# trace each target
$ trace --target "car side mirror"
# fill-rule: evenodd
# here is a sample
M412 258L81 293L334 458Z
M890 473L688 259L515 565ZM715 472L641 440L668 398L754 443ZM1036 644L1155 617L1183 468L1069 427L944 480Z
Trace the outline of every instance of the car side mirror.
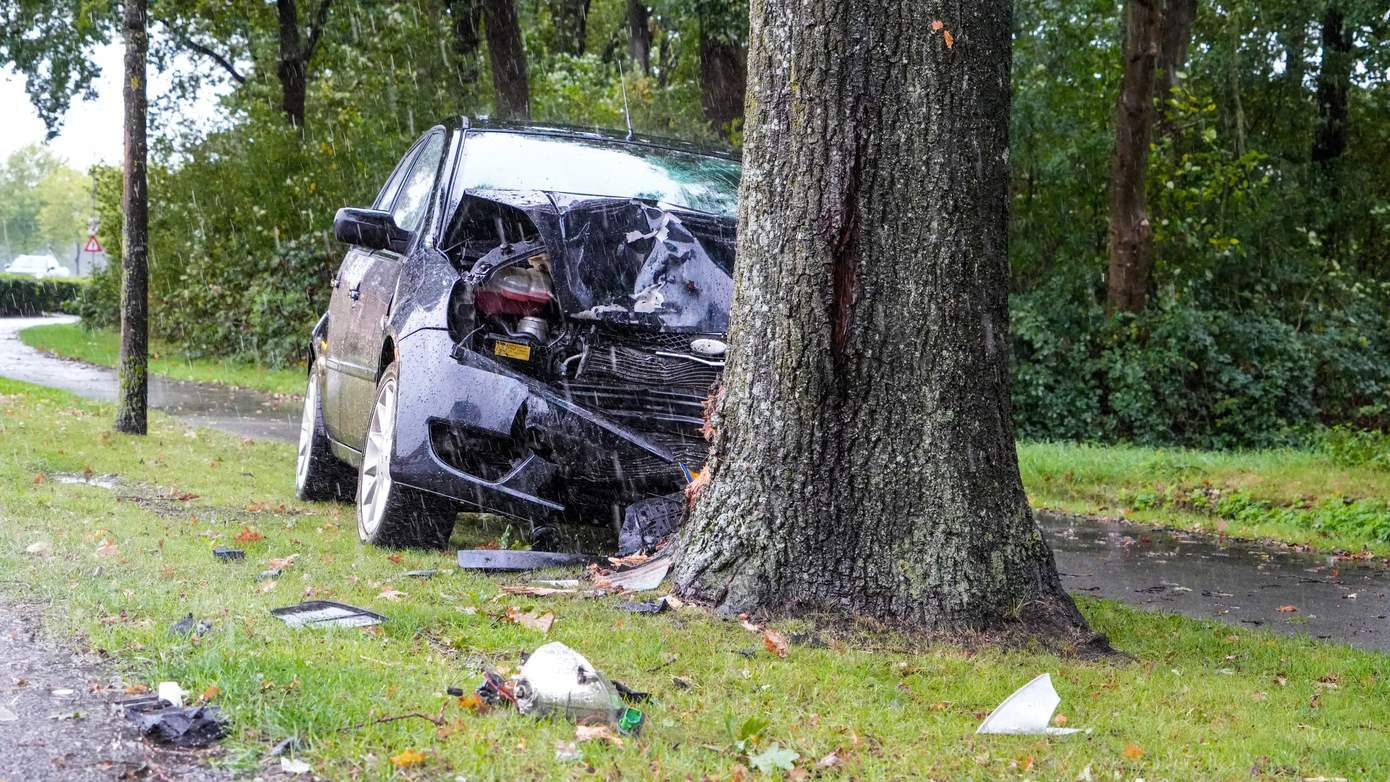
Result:
M334 221L334 235L341 242L374 250L390 250L396 252L404 252L410 239L410 233L398 227L389 211L382 210L353 208L342 208L337 211Z

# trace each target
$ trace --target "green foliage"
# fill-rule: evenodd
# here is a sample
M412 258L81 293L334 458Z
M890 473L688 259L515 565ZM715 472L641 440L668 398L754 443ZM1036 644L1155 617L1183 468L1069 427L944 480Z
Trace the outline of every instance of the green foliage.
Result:
M0 317L34 316L44 313L71 312L77 305L78 299L85 287L83 281L76 279L51 278L42 280L20 275L0 274Z
M1339 425L1330 429L1325 435L1322 445L1323 450L1334 463L1344 466L1364 466L1379 470L1390 472L1390 435L1385 432L1359 429L1346 425ZM1378 409L1377 413L1384 413Z
M4 225L0 237L0 259L19 254L47 251L64 258L85 238L86 222L90 209L90 180L41 146L29 145L12 152L0 166L0 224Z

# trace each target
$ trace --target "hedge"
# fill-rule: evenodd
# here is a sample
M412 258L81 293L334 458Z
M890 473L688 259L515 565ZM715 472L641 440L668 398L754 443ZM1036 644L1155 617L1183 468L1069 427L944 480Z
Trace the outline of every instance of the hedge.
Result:
M48 279L42 280L20 275L0 275L0 317L25 317L55 312L75 312L79 297L85 286L85 281L78 279Z

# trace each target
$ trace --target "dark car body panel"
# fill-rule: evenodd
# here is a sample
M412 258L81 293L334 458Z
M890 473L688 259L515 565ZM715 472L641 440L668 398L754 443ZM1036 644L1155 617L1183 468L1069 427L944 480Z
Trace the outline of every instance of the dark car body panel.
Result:
M358 464L377 377L396 360L401 376L392 477L402 484L488 510L527 519L594 518L595 510L677 490L704 462L703 404L723 362L690 354L691 339L723 337L731 294L735 228L732 217L705 214L639 199L520 190L463 190L456 187L460 156L467 154L466 125L436 127L446 137L428 207L405 254L350 247L335 285L332 303L310 342L334 453ZM476 289L518 259L505 257L518 248L545 253L563 326L547 345L536 342L530 365L498 356L490 339L514 339L458 325L484 322L472 309ZM468 205L514 210L535 226L535 236L461 264L456 247L443 247L456 211ZM610 139L608 135L530 127L508 131ZM396 172L374 206L383 206ZM688 145L656 141L690 152Z

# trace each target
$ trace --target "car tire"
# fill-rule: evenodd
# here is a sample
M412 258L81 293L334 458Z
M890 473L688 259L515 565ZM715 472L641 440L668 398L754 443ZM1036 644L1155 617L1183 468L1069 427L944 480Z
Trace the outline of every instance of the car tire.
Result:
M456 504L438 496L400 485L393 480L390 470L395 438L396 410L399 397L399 366L393 362L382 375L374 397L357 488L356 513L359 538L365 543L388 547L443 548L451 535L458 509Z
M333 455L323 421L322 406L316 379L311 373L306 389L300 425L295 476L295 493L298 498L305 501L347 501L354 496L356 489L356 476L351 468Z

